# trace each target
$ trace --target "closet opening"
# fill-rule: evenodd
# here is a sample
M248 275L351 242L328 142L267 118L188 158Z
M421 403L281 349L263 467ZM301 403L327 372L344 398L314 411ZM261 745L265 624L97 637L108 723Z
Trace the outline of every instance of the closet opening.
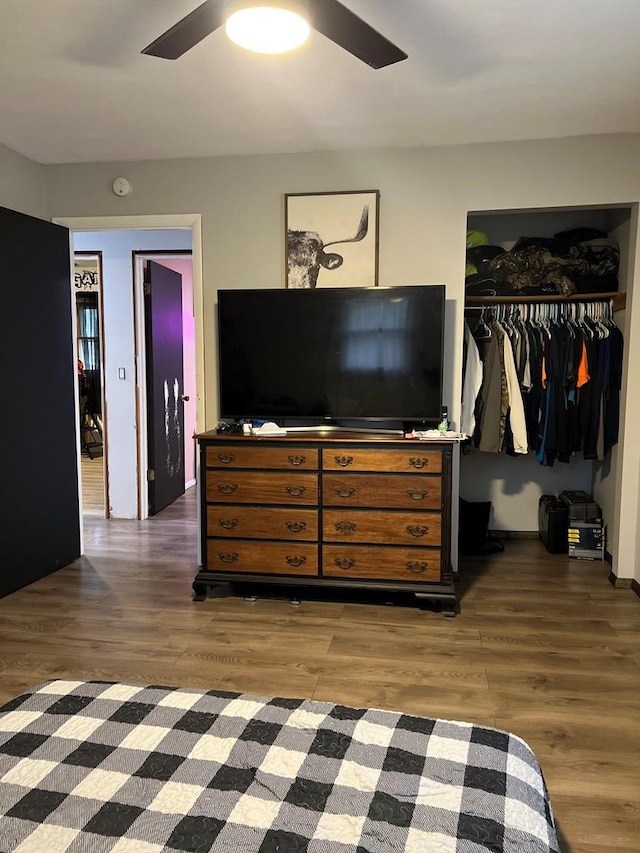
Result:
M509 539L531 539L545 553L540 537L540 500L543 495L557 496L566 491L585 492L602 508L606 541L604 556L611 563L616 551L616 515L619 504L622 431L618 410L624 393L623 354L626 327L625 296L632 286L635 211L627 204L608 207L469 212L467 220L467 263L465 281L465 350L463 387L474 399L463 401L463 431L473 431L472 439L462 447L460 470L460 499L490 508L486 535L497 537L509 550ZM584 334L584 349L591 348L594 377L577 376L582 348ZM475 380L469 373L469 347L478 351ZM563 361L559 376L547 376L547 368L555 371L554 361ZM587 396L594 401L587 409Z

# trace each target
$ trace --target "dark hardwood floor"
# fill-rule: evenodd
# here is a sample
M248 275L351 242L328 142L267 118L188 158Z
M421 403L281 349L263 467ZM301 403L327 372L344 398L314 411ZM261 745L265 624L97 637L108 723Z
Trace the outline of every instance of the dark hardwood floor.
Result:
M191 583L196 570L196 494L193 488L182 499L147 522L105 520L96 513L85 516L86 555L72 565L0 601L0 703L38 682L57 677L163 683L302 697L471 721L514 731L530 744L542 764L566 853L639 853L640 839L640 600L631 590L611 587L606 564L576 561L547 553L536 540L509 540L503 555L466 559L460 569L461 614L454 619L396 602L303 601L296 608L286 600L221 596L197 604L191 601Z

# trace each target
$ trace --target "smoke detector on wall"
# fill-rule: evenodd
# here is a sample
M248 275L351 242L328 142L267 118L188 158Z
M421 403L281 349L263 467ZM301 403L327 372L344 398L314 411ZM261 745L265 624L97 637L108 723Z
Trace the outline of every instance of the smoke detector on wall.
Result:
M129 181L124 177L118 177L113 180L112 186L112 190L114 194L121 197L129 195L132 191L132 187Z

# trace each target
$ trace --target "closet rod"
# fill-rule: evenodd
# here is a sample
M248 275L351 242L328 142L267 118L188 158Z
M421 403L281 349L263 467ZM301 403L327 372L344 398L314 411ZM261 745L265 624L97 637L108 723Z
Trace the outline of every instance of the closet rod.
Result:
M464 305L464 311L480 311L489 310L500 305L506 305L512 307L517 307L521 305L530 305L534 304L544 305L561 304L556 301L550 302L539 300L535 302L525 302L518 299L506 300L499 303L495 302L490 304L476 305ZM572 304L600 304L608 305L614 301L610 300L594 299L596 300L581 300L578 303L575 299Z
M470 296L465 298L465 307L484 306L505 303L536 303L559 302L602 302L611 301L613 305L613 311L620 311L626 308L626 291L621 291L610 293L574 294L567 296L553 294L532 296L519 295L503 296Z

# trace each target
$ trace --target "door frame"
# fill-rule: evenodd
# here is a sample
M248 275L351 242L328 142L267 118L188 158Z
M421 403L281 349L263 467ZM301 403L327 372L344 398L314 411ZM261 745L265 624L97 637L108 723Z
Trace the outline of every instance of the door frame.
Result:
M146 250L132 250L133 289L135 328L135 354L137 394L136 399L137 441L137 454L139 475L138 480L138 519L143 520L149 517L149 499L147 479L145 475L149 467L148 458L148 441L147 410L148 406L144 310L144 263L150 260L154 260L162 264L162 260L181 259L191 259L193 268L193 250L158 249ZM187 447L186 434L183 438L185 452ZM193 296L195 304L195 283ZM196 401L196 422L197 420L197 399ZM196 377L198 372L196 364Z
M69 229L70 232L83 231L135 230L190 229L192 242L194 316L195 320L196 398L196 428L198 432L203 431L206 420L206 404L204 390L204 324L202 260L202 232L201 213L193 214L158 214L118 216L66 217L54 217L52 221ZM138 496L140 493L140 483L143 473L138 458L136 475L138 486ZM79 423L79 415L76 411L78 449L80 446ZM73 263L73 239L70 233L70 256ZM80 506L80 528L82 532L82 507ZM77 359L77 344L74 340L74 354ZM141 421L140 412L137 412L138 429ZM142 517L138 498L138 519ZM78 471L79 487L81 489L81 472ZM81 549L84 554L84 540L81 538ZM146 469L144 469L144 478L146 483ZM69 284L74 290L73 282Z

